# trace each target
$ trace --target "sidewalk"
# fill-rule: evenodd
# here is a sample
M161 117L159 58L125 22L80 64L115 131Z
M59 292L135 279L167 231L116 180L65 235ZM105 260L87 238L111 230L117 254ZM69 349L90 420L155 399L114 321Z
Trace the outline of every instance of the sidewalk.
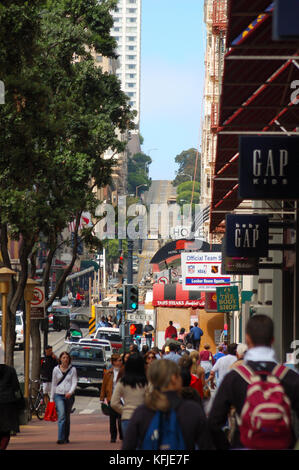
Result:
M71 415L71 420L70 443L61 445L56 444L58 427L57 422L52 422L40 421L35 417L26 425L20 427L20 433L11 437L7 450L25 450L29 451L36 450L69 450L73 451L82 450L121 450L121 441L117 440L116 444L110 443L109 418L100 414L90 414L76 415Z

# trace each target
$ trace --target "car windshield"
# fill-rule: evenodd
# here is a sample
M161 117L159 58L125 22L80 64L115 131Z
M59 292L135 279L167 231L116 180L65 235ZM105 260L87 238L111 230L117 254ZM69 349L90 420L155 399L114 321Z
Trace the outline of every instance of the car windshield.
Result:
M77 359L81 359L87 361L102 361L103 363L104 359L103 350L99 348L91 348L87 346L83 346L85 347L72 348L70 352L70 356L75 360Z
M70 314L71 310L72 309L64 308L55 307L54 309L53 307L53 313L57 313Z
M110 341L111 342L120 342L122 341L120 335L116 333L112 332L111 333L109 332L98 331L96 335L96 338L99 339L106 339Z

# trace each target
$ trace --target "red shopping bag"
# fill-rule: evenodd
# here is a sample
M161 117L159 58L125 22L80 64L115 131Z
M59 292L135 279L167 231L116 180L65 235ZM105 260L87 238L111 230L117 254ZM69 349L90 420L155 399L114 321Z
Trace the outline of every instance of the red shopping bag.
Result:
M57 421L57 414L55 404L55 402L48 402L45 412L44 420L49 421Z

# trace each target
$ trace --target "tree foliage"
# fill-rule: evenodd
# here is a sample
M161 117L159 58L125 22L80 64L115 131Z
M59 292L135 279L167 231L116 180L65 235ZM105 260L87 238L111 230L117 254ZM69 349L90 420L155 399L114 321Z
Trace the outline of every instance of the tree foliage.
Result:
M197 150L191 147L190 149L183 151L175 157L175 162L180 166L176 172L176 176L173 182L173 186L177 186L183 182L188 181L194 179L194 172L196 161L197 154ZM198 182L200 181L200 155L198 155L198 160L196 170L195 181Z
M111 10L116 4L116 0L60 0L12 1L0 5L0 61L1 79L5 85L5 104L0 106L0 245L4 264L9 267L8 237L20 241L20 276L14 283L9 302L9 350L11 363L13 351L15 312L21 300L28 275L28 260L41 234L47 238L49 254L53 257L57 244L57 235L75 218L77 223L71 268L76 259L78 225L82 211L94 213L97 202L94 197L93 185L100 187L109 183L114 159L106 160L102 154L109 149L115 152L123 151L125 144L117 136L116 129L122 133L133 127L133 114L130 109L126 95L121 90L120 83L114 75L105 73L95 65L90 51L115 59L115 40L109 35L112 24ZM90 233L85 233L90 243Z
M150 187L151 183L151 179L148 175L148 165L152 164L152 160L149 156L142 152L136 154L131 158L129 159L128 164L128 192L135 194L137 186L144 185ZM140 187L138 194L142 191L146 190L146 187Z

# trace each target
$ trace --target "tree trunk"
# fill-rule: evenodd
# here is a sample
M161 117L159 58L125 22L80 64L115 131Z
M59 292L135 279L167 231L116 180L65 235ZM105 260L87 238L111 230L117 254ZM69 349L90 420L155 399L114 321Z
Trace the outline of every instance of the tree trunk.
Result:
M31 372L31 380L35 380L39 379L40 375L40 370L41 348L41 343L40 330L39 326L40 324L40 320L31 320L31 339L32 343ZM33 388L34 397L37 391L38 386L34 385Z

